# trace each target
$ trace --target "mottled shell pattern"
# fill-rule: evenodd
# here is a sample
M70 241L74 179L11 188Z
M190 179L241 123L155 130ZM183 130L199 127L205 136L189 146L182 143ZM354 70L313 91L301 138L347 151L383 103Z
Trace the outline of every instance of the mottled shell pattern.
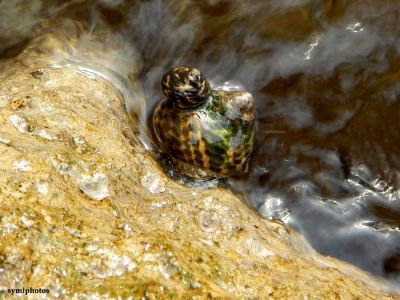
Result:
M210 95L210 86L204 75L199 70L192 68L174 68L164 75L161 83L163 92L166 98L173 100L176 106L181 109L190 109L192 110L202 105Z
M195 68L173 68L164 76L162 82L162 88L166 97L156 107L153 116L153 125L155 134L162 149L171 159L178 171L189 177L203 179L218 177L222 178L247 172L250 156L253 149L255 134L253 106L253 98L250 93L237 91L211 90L208 82L202 73Z

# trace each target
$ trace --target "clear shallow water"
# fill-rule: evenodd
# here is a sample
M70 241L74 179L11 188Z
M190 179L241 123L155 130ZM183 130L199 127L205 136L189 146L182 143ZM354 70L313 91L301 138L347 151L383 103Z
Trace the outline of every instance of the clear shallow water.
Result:
M251 5L246 1L137 1L131 2L103 0L95 2L71 1L70 5L54 12L66 19L72 19L85 25L77 33L72 21L64 22L65 33L79 37L79 41L67 56L55 52L55 66L68 65L82 72L96 73L113 81L125 95L128 110L136 112L143 125L141 135L149 150L153 147L145 130L147 118L156 102L161 98L160 79L170 67L182 65L194 66L204 71L214 86L242 87L255 96L258 123L257 144L249 175L245 178L230 180L231 185L266 218L279 219L304 234L315 249L324 254L340 258L378 275L400 283L400 157L399 153L400 87L400 8L397 1L252 1ZM106 47L102 41L95 36L106 37ZM8 47L4 53L10 56Z

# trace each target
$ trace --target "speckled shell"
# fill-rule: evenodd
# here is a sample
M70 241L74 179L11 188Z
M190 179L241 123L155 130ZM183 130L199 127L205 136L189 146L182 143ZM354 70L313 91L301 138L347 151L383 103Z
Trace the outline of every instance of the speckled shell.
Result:
M190 177L199 178L226 177L246 172L250 156L254 145L255 133L253 106L253 99L251 94L245 92L214 90L204 106L193 111L178 110L170 99L163 99L157 106L153 115L153 125L155 134L162 149L169 155L179 171Z

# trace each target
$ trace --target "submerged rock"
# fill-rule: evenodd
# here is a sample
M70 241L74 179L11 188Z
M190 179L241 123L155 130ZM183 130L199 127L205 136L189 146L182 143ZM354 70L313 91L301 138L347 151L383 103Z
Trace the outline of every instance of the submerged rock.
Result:
M189 298L253 299L278 298L369 298L390 299L388 292L380 290L384 285L357 269L334 259L316 254L301 237L281 224L262 219L229 190L219 187L208 189L184 187L165 175L157 162L139 141L136 122L125 111L123 95L115 86L106 80L95 76L86 76L67 66L49 67L50 58L32 45L16 60L12 74L0 81L0 99L8 99L0 114L2 121L0 151L0 291L6 295L8 288L37 287L50 289L47 298L73 299L86 298L95 299L136 297L152 299ZM55 139L48 139L29 133L40 127ZM17 99L26 99L27 104L17 107L6 104ZM48 45L55 40L49 37L40 40L41 45ZM30 74L40 69L41 73L39 80Z

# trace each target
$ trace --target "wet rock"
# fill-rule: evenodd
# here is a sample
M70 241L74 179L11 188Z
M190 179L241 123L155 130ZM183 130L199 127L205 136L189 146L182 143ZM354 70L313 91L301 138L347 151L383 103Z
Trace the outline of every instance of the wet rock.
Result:
M280 224L262 219L228 189L217 187L206 189L182 186L167 176L139 141L136 124L125 111L123 93L110 82L97 76L88 76L66 65L49 68L45 51L35 51L36 43L18 59L32 64L16 64L11 75L0 81L0 97L7 103L24 94L30 94L30 105L18 107L18 116L14 107L5 105L0 112L2 121L0 151L0 290L19 286L49 288L50 296L62 299L81 298L125 298L129 296L153 299L184 298L238 298L242 299L285 298L369 298L391 299L383 283L344 263L316 254L301 237ZM55 138L47 139L34 134L36 128L44 128ZM42 73L39 80L30 74L40 69ZM49 46L49 40L41 39L39 45ZM34 124L32 132L28 130L28 123ZM137 94L134 101L142 101Z

